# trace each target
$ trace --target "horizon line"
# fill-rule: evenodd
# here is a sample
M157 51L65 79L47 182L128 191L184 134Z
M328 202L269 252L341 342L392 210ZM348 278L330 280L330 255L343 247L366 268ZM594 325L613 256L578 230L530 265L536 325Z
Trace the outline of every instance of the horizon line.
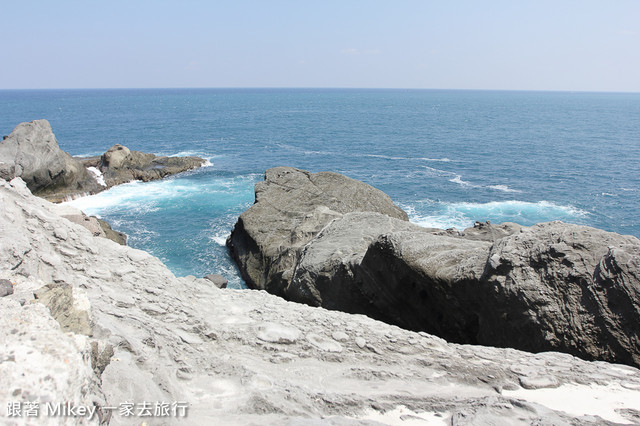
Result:
M99 90L103 91L114 90L114 91L121 90L386 90L390 91L395 90L428 91L458 91L481 92L528 92L551 93L581 93L640 94L640 91L598 90L543 89L528 89L466 88L427 88L405 87L371 87L311 86L227 86L195 87L181 87L109 87L43 88L0 88L0 91L84 91Z

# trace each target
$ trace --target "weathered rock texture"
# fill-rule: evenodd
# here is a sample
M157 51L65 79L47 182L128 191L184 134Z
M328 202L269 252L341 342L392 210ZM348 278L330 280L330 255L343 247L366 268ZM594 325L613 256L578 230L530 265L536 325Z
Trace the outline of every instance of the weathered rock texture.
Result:
M223 276L219 274L210 274L204 277L204 278L210 281L217 287L223 289L223 288L227 288L228 282L228 280Z
M100 186L81 163L59 148L57 140L47 120L37 120L32 122L19 124L7 138L0 142L0 178L10 180L16 177L21 177L34 194L51 199L62 199L66 196L81 193L87 193L99 190Z
M412 332L365 317L292 303L260 291L221 290L205 279L174 277L159 260L146 253L92 235L90 231L57 215L58 206L32 196L19 181L0 181L0 276L14 283L14 293L0 299L0 424L97 424L109 420L111 424L269 424L276 425L329 424L337 425L404 424L410 420L438 422L455 425L488 424L605 424L640 422L640 371L632 367L588 362L560 353L531 354L515 350L451 344L429 334ZM138 411L143 403L188 403L188 417L127 417L109 408L129 401ZM80 404L98 409L91 419L47 417L44 412L46 402ZM7 403L40 403L41 411L38 420L7 418ZM79 334L77 330L65 332L58 320L70 316L89 318L89 335ZM46 286L59 294L53 312L33 298ZM547 402L534 402L538 393L558 395ZM64 300L76 310L59 310ZM605 395L608 402L605 407L597 405ZM571 403L579 394L579 404Z
M264 181L255 185L255 205L240 216L236 225L227 242L233 257L240 266L241 273L248 286L258 289L265 289L274 294L284 295L303 247L317 235L328 223L348 212L376 212L408 222L407 214L396 206L386 194L366 184L335 173L328 172L315 174L289 167L279 167L267 170Z
M9 280L5 279L0 279L0 297L3 297L8 295L13 294L13 285Z
M47 120L37 120L32 122L19 124L7 138L0 142L0 178L8 180L18 177L23 179L32 193L54 202L60 202L67 198L100 192L113 186L135 180L150 181L196 168L205 164L206 160L196 157L160 157L153 154L132 151L121 145L115 145L100 157L84 158L75 158L60 149L56 138ZM94 168L94 174L87 168Z
M117 144L108 149L101 157L94 157L82 159L83 164L88 167L96 167L102 173L106 188L135 180L148 181L155 180L186 171L202 166L207 161L198 157L175 157L157 156L153 154L130 150L124 146Z
M299 170L278 168L268 171L264 182L256 185L256 203L241 216L228 242L234 256L248 283L291 300L352 313L361 313L407 329L427 331L454 342L517 348L532 351L561 351L586 358L640 366L640 243L638 239L583 226L554 222L526 228L515 224L479 224L463 232L428 229L406 222L390 201L362 183L331 175L338 184L328 185L314 192L310 183L314 175ZM365 209L360 202L352 203L354 195L374 193Z

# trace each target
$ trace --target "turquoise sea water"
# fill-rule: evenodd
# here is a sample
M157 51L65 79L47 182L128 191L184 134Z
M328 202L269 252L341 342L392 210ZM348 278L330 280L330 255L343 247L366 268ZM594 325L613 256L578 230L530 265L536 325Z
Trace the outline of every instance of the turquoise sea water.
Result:
M117 142L132 149L166 155L197 155L208 159L213 165L159 182L126 184L98 195L73 201L88 213L100 215L129 235L129 245L149 251L163 260L176 275L220 273L228 277L234 287L243 285L223 245L238 215L253 203L253 186L268 168L285 164L313 171L333 170L368 183L386 192L409 213L412 221L427 226L465 228L477 220L512 221L526 225L557 219L640 237L640 94L402 90L282 89L165 89L161 90L88 90L0 91L0 133L8 135L19 122L48 118L62 148L74 155L98 155Z

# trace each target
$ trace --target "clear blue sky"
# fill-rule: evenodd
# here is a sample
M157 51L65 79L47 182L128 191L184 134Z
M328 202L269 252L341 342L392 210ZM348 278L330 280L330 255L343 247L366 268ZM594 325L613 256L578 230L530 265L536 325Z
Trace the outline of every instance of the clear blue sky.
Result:
M234 1L40 0L0 0L0 89L25 88L265 87L349 87L625 91L640 92L640 0L556 0L462 1L396 0Z

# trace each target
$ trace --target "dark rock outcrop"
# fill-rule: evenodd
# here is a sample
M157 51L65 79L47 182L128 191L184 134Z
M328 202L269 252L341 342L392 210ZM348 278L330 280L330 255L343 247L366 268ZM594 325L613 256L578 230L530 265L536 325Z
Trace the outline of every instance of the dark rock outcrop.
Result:
M498 240L492 244L439 236L428 237L419 233L389 233L381 235L368 249L356 271L353 285L361 286L366 293L373 295L370 301L386 319L412 329L419 329L439 335L451 341L522 349L535 352L557 350L590 359L597 359L639 366L640 359L640 243L638 239L583 226L554 222L539 224Z
M7 138L0 142L0 178L10 180L16 177L22 177L33 194L50 200L59 201L70 195L92 192L99 190L100 186L81 163L59 148L57 140L47 120L37 120L32 122L19 124Z
M140 180L145 182L159 179L193 169L201 166L207 161L198 157L175 157L157 156L153 154L130 150L124 146L117 144L110 148L100 157L93 157L81 159L85 167L94 167L101 171L106 188L135 180Z
M456 342L516 348L535 352L555 350L587 358L640 366L640 240L588 227L555 222L526 227L509 223L498 225L482 223L463 231L427 229L407 222L387 197L370 197L366 210L352 202L355 194L376 193L361 183L331 175L341 185L316 190L311 183L313 174L293 169L279 168L268 171L264 182L256 185L256 203L241 216L228 242L233 255L250 286L267 290L293 301L354 313L360 313L409 329L426 331Z
M289 284L303 247L317 235L328 223L348 212L376 212L408 222L407 214L396 206L386 194L366 184L335 173L313 173L289 167L277 167L266 171L264 181L255 185L255 204L240 216L227 242L233 257L239 265L243 277L249 287L257 289L265 289L272 293L283 296Z

